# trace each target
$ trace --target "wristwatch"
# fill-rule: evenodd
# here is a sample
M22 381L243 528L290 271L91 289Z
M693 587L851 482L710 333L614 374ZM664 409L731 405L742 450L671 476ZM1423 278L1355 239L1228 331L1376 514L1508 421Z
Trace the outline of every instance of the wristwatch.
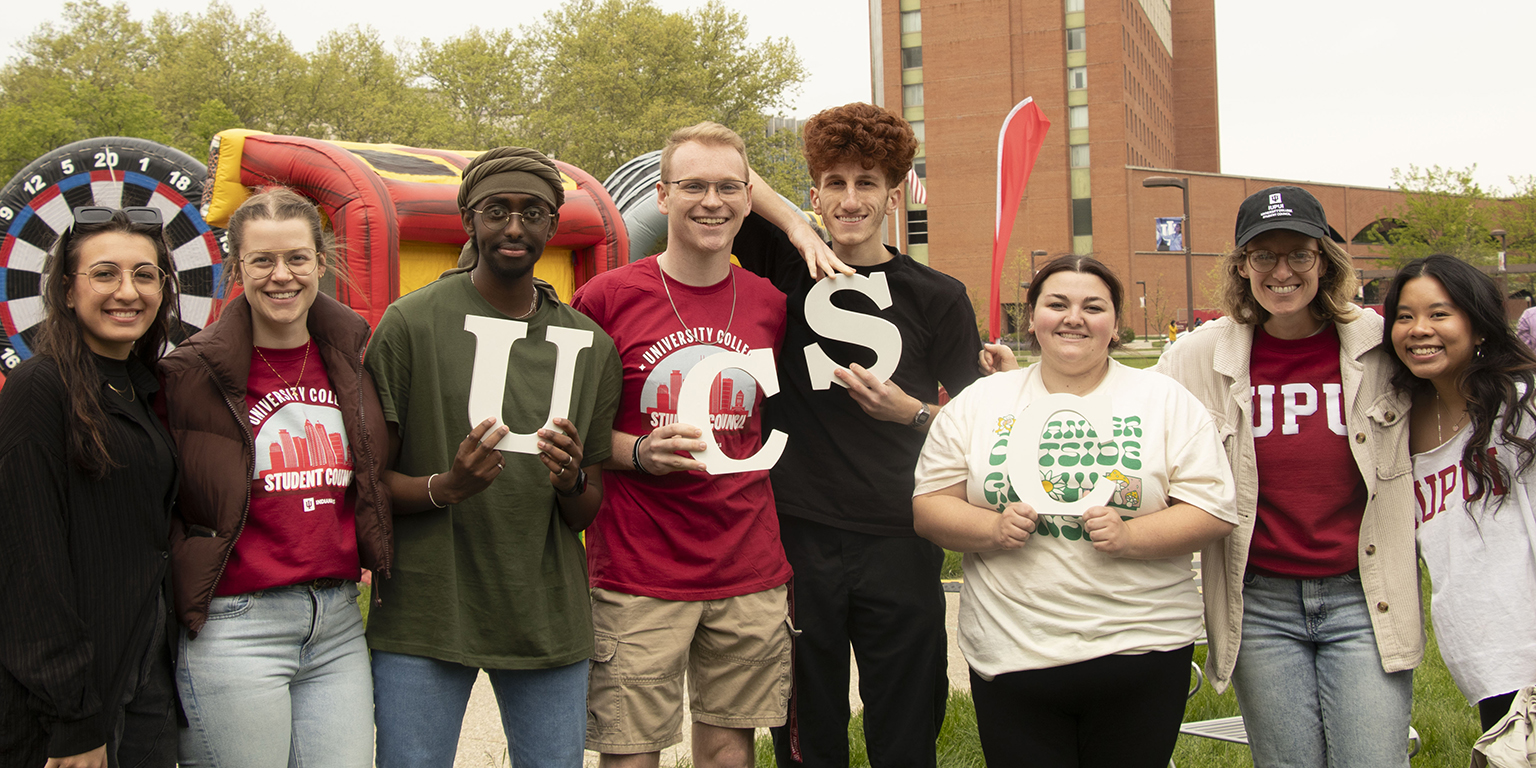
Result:
M920 402L920 407L909 426L919 429L926 425L931 417L931 412L927 402Z
M576 483L570 490L563 490L557 487L555 489L558 495L563 497L570 498L576 497L581 495L587 490L587 476L583 468L579 468L578 471Z

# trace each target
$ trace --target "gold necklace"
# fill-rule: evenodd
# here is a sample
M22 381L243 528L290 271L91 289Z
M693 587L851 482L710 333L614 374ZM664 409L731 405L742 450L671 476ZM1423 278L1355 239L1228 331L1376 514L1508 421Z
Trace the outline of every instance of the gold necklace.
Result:
M105 382L109 388L120 396L126 397L127 401L132 402L135 400L136 394L135 390L131 381L129 383L128 391L126 395L123 390L117 388L109 381L105 381Z
M684 331L688 331L689 325L682 319L670 292L666 275L658 260L657 267L669 302ZM732 306L724 332L728 334L733 321L737 302L737 294L734 279L734 270L730 269L729 273L732 291Z
M528 310L522 315L513 317L514 320L524 320L532 316L537 310L539 303L539 292L536 286L534 286L533 295L533 299ZM470 277L472 286L476 286L473 271L470 271Z
M296 388L302 380L312 344L308 341L305 342L305 352L300 371L295 383L290 385L286 380L276 369L264 355L259 347L253 346L258 355L280 381L284 384L285 388Z
M1438 444L1444 444L1445 441L1441 427L1441 399L1438 390L1436 392L1436 399L1437 403L1435 412L1437 420L1437 438ZM1462 414L1453 425L1453 437L1458 433L1463 420L1469 415L1465 408L1463 408Z

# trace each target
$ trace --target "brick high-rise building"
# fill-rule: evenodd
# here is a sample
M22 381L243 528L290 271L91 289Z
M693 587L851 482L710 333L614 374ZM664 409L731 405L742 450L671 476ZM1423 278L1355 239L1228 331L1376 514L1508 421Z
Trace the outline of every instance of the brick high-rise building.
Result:
M1214 0L870 0L873 89L877 102L900 111L911 123L921 143L916 166L928 189L928 205L907 204L904 220L890 222L887 240L965 282L983 314L989 281L996 194L997 135L1004 117L1024 97L1032 97L1051 124L1016 219L1001 289L1001 303L1011 307L1029 279L1030 267L1064 253L1094 254L1118 273L1127 289L1124 325L1143 331L1186 316L1183 254L1155 251L1154 220L1183 215L1179 190L1142 188L1141 179L1159 174L1189 178L1196 308L1214 308L1207 290L1216 255L1231 250L1236 209L1246 195L1282 181L1221 176ZM1402 197L1395 191L1299 182L1319 197L1335 227L1351 240ZM1360 244L1349 246L1360 268L1372 267L1372 249ZM1143 288L1150 318L1142 316Z

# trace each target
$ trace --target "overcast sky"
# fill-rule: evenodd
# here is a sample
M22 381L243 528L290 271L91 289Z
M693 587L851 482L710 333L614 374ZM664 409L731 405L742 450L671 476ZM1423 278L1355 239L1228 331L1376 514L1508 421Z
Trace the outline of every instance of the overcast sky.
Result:
M1465 5L1435 0L1290 0L1281 3L1217 0L1222 171L1229 174L1389 187L1393 168L1477 165L1477 178L1484 186L1510 190L1508 177L1536 175L1536 61L1529 56L1536 25L1536 1L1492 0ZM792 40L811 73L792 112L805 117L823 107L870 98L867 0L724 0L726 5L748 16L752 39L784 35ZM509 27L528 22L559 4L556 0L517 0L507 3L466 0L343 2L317 3L312 0L255 0L235 4L240 14L263 6L274 23L300 50L310 50L322 33L354 23L371 24L387 39L445 38L472 26ZM0 59L14 56L17 44L56 13L53 2L12 2L0 27ZM204 0L129 0L136 16L147 21L154 11L201 12ZM655 0L669 11L701 5L691 0Z

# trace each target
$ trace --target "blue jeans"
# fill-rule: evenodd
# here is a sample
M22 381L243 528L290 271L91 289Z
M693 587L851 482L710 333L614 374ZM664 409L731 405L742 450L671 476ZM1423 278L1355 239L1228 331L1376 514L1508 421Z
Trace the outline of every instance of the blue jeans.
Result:
M194 640L182 628L176 674L177 686L190 725L180 733L180 764L185 767L252 768L302 768L306 766L370 767L373 737L371 678L355 584L329 588L284 587L212 599L207 624Z
M1242 639L1233 678L1256 768L1406 768L1412 693L1412 670L1385 673L1370 620L1370 610L1357 573L1307 580L1276 578L1250 573L1244 578Z
M463 719L479 669L437 659L374 650L372 658L378 743L377 768L452 768ZM562 667L527 670L485 669L495 692L513 766L543 768L551 766L582 767L585 735L588 660Z

